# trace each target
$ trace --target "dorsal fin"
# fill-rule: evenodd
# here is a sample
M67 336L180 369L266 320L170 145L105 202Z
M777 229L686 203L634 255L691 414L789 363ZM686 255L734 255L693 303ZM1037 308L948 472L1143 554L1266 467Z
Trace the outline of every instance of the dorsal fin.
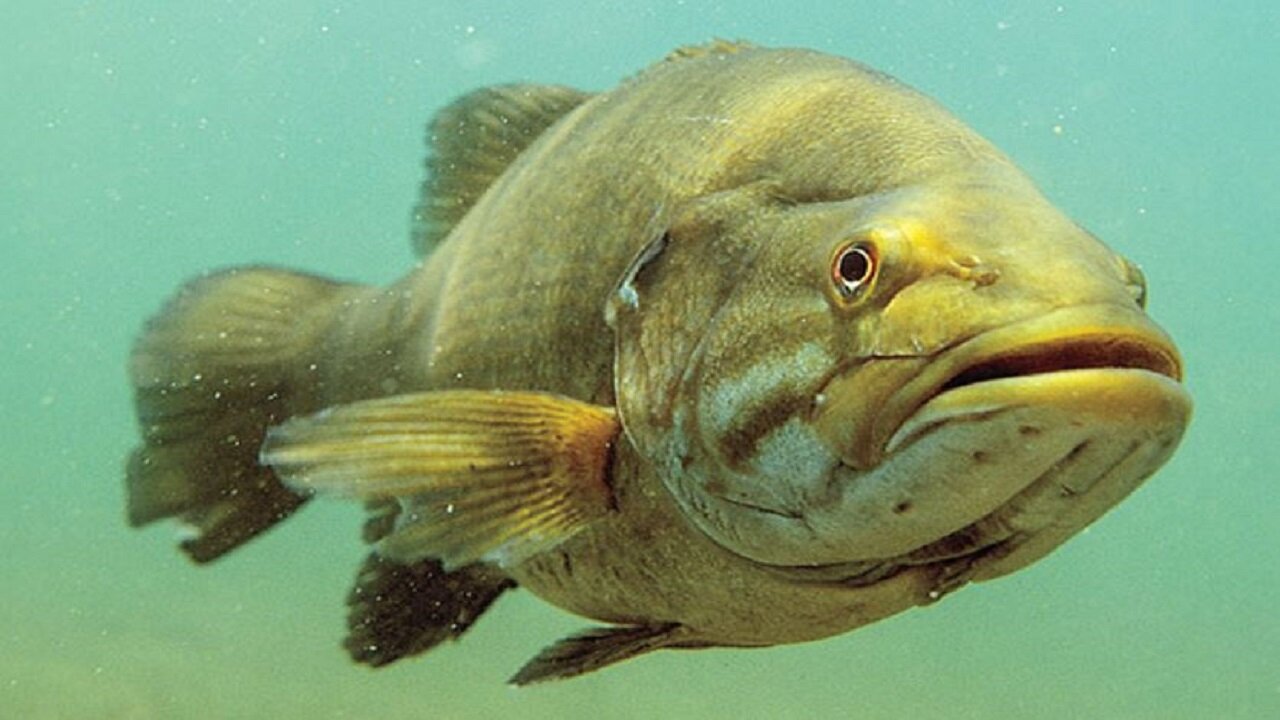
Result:
M672 51L664 59L668 61L672 61L688 58L696 58L711 55L728 55L755 48L755 44L742 40L733 41L717 38L709 42L695 45L681 46Z
M413 211L412 238L415 253L425 257L451 230L495 179L503 173L520 153L551 125L590 97L589 93L562 86L527 84L512 84L481 88L459 98L439 112L429 124L427 138L429 150L425 163L428 176L422 185L419 200Z

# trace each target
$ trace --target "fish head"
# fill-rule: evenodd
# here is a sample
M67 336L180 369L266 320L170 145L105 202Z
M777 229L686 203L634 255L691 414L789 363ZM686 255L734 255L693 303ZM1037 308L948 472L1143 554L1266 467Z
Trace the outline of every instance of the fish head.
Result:
M1146 286L1139 270L1055 209L1020 172L1004 162L988 167L847 199L798 202L768 187L745 188L705 198L672 219L668 229L639 255L619 284L608 314L617 334L616 391L626 436L653 467L692 524L722 546L756 563L871 578L907 571L942 572L948 583L999 576L1040 558L1116 504L1169 458L1189 421L1191 402L1181 383L1183 364L1171 339L1145 313Z

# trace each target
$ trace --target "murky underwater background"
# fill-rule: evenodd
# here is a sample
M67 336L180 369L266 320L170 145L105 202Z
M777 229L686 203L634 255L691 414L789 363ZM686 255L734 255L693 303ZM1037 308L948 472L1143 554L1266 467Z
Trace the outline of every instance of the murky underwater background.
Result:
M398 718L543 717L1280 718L1280 303L1276 298L1280 265L1279 19L1263 2L683 2L208 2L8 0L0 11L0 353L0 718ZM815 644L768 649L659 653L570 682L514 691L502 682L542 645L587 624L520 593L509 594L459 643L376 673L350 664L340 647L346 590L361 554L356 508L317 502L285 526L212 567L194 569L173 547L173 527L131 531L123 524L121 463L136 436L123 367L134 331L181 281L209 267L268 262L372 282L387 282L409 268L408 213L420 180L422 126L434 108L478 85L522 79L605 89L675 47L715 36L814 48L862 59L934 95L1012 155L1069 214L1144 267L1151 286L1151 311L1182 345L1198 412L1174 462L1127 502L1039 565L852 634Z

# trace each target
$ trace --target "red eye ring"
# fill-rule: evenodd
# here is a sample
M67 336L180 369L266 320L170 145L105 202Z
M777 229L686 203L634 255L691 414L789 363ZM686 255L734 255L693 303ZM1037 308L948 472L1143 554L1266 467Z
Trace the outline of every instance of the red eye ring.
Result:
M831 268L832 281L842 297L848 299L857 295L872 278L876 270L876 257L871 247L862 243L853 243L842 248L834 257Z

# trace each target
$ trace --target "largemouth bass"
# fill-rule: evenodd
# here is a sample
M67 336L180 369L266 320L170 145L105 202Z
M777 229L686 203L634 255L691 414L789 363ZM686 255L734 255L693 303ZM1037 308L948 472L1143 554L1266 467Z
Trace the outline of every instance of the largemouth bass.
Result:
M420 264L390 288L371 287L261 266L225 270L189 282L141 333L130 366L143 442L127 466L128 516L134 526L174 517L191 528L181 548L196 562L212 561L278 523L319 493L361 500L370 510L363 537L373 546L350 597L348 651L360 663L384 665L459 636L505 591L519 585L561 608L609 624L554 643L514 675L518 684L576 675L659 648L772 645L826 638L937 599L971 582L1000 577L1040 559L1120 501L1169 459L1189 420L1191 406L1175 344L1146 314L1143 274L1051 205L1007 157L928 98L863 65L814 52L719 42L682 49L609 92L590 94L559 86L511 85L476 90L443 110L429 126L428 178L413 221Z

